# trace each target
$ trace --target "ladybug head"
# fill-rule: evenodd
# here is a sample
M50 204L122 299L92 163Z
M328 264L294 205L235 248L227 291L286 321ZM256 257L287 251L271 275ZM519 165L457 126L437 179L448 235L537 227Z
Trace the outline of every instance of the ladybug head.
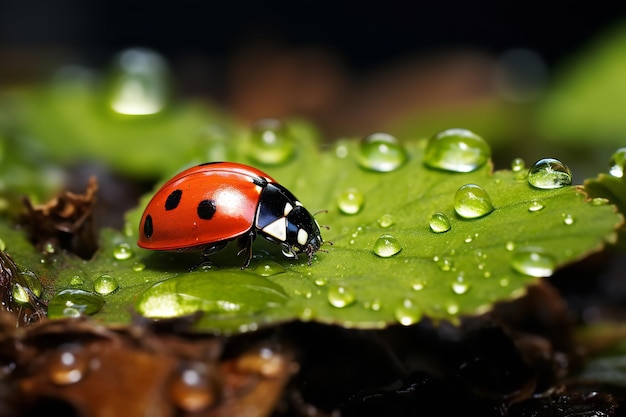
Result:
M307 254L309 258L308 263L310 264L313 256L324 242L321 236L319 225L313 217L303 206L298 205L286 215L287 238L282 244L283 254L288 257L295 257L299 251Z

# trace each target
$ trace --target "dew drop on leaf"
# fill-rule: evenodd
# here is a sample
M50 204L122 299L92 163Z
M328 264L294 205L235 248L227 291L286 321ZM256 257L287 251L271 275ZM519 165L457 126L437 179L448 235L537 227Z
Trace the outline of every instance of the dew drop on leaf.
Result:
M251 130L250 145L248 151L248 156L255 161L261 164L270 165L278 165L287 162L293 155L295 148L294 140L286 125L278 119L267 118L260 120L253 124Z
M355 302L355 296L353 290L348 286L341 284L333 284L328 287L328 291L327 296L329 303L334 307L339 308L343 308L349 306Z
M536 212L541 210L545 207L543 203L541 201L537 200L532 200L528 208L528 211L531 212Z
M48 317L53 318L70 317L74 317L82 315L91 315L96 313L101 309L105 302L104 298L98 294L78 289L64 289L56 294L50 301L48 307Z
M530 170L528 174L528 180L529 184L536 188L543 189L553 189L560 188L571 185L572 181L572 175L569 167L557 159L549 158L545 158L536 162Z
M436 212L432 214L432 215L429 221L429 226L431 230L435 233L442 233L447 232L452 227L448 218L444 213L440 212Z
M350 188L341 193L337 198L337 203L340 211L345 214L357 214L363 208L364 202L364 197L363 193L358 190L354 188Z
M488 144L479 136L469 130L456 128L446 130L439 133L430 138L427 144L424 155L424 162L428 167L455 172L471 172L479 168L487 162L491 155L491 150Z
M108 274L102 274L95 279L93 284L94 286L94 291L102 295L107 295L113 292L118 289L119 285L117 279Z
M522 172L525 168L525 161L521 158L514 158L511 163L511 170L515 173Z
M396 170L406 162L407 158L407 154L404 148L394 136L386 133L374 133L365 137L360 141L359 145L358 162L361 167L378 172L388 172Z
M88 354L82 347L77 344L64 344L59 347L49 360L47 370L47 375L51 382L57 385L69 385L81 381L89 370L90 359Z
M25 287L20 284L16 282L16 283L13 284L12 294L13 300L17 303L22 304L26 304L28 303L30 298L29 297L28 291Z
M614 152L609 161L609 172L613 177L622 178L624 174L624 171L626 167L626 147L623 147Z
M282 265L274 261L266 261L261 264L255 267L254 267L253 271L258 275L265 277L279 274L285 272L286 270Z
M566 225L572 225L574 222L574 217L570 214L562 214L563 219L563 223Z
M422 316L422 312L420 308L416 305L415 301L410 298L406 298L394 309L394 315L397 321L401 324L405 326L409 326L416 323L420 320Z
M22 277L29 290L37 297L41 297L43 289L41 282L37 276L33 272L29 271L24 271L20 273Z
M132 270L136 272L140 272L144 270L146 266L144 263L140 262L133 263Z
M114 249L113 250L113 255L115 259L120 260L126 260L131 258L134 254L129 244L127 243L121 243L117 245L116 245Z
M469 291L470 287L469 283L466 281L462 275L459 275L456 280L454 280L451 284L451 288L454 294L461 295L466 293Z
M454 205L456 213L460 216L467 219L472 219L482 217L492 212L494 209L491 199L487 191L478 185L474 184L466 184L459 188L456 193L454 199Z
M529 248L521 248L513 254L511 266L514 270L524 275L535 277L546 277L551 276L554 271L556 263L553 257L539 249Z
M377 239L374 244L374 253L380 257L390 257L399 253L402 249L401 245L397 238L392 235L388 234L384 234Z
M392 226L395 222L393 215L389 214L383 214L377 221L378 225L382 228L387 228Z

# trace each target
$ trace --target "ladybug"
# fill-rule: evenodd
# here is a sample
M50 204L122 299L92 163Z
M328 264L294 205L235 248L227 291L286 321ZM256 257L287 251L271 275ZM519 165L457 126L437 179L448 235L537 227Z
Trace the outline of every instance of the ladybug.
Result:
M147 249L165 251L181 251L201 249L205 258L224 248L229 241L236 240L241 248L239 253L246 252L246 258L241 268L249 267L252 257L252 246L257 234L269 241L280 245L284 256L294 258L300 252L307 254L309 266L313 256L324 242L321 236L319 225L314 218L293 194L265 173L250 166L229 162L211 162L192 167L177 174L159 189L148 204L140 220L138 246Z

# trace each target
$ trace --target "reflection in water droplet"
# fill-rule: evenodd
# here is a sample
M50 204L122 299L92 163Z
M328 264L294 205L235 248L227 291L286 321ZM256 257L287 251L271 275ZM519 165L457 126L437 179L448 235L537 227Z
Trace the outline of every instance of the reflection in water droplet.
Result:
M541 210L545 207L544 206L542 202L537 200L532 200L528 208L528 211L531 212L536 212Z
M217 371L210 367L205 363L198 361L190 361L182 364L172 376L169 382L169 391L172 402L180 409L189 413L198 412L207 408L218 402L221 395L221 388L216 379L216 375Z
M613 177L622 178L624 174L624 172L626 165L626 147L618 149L611 157L609 163L609 172Z
M118 289L119 285L117 279L108 274L103 274L99 276L94 280L94 291L102 295L107 295L113 292Z
M389 172L397 169L404 164L407 159L407 154L404 148L395 137L386 133L374 133L363 138L359 145L358 163L362 167L373 171L382 172Z
M400 252L402 248L397 238L389 234L384 234L377 239L374 244L374 253L380 257L390 257Z
M377 221L378 225L382 228L387 228L392 226L395 222L393 215L389 214L383 214Z
M492 212L494 209L491 199L487 192L481 187L475 184L466 184L459 188L456 193L454 198L455 210L458 215L464 218L469 219L478 218L486 215Z
M48 377L52 383L59 385L67 385L76 383L83 379L89 368L90 358L79 344L61 345L52 355L48 362Z
M363 208L364 200L364 195L358 190L354 188L350 188L340 194L337 198L337 203L339 208L342 213L347 214L356 214Z
M128 115L148 115L157 113L163 110L166 105L168 97L168 68L166 63L160 55L147 49L134 48L123 51L116 59L111 76L109 91L109 105L116 113Z
M419 322L422 316L422 312L415 302L415 301L409 298L406 298L395 308L394 313L396 320L401 324L405 326L409 326L418 322Z
M546 277L551 276L554 271L556 264L553 257L539 249L533 248L521 248L513 254L511 266L514 270L522 274L535 277Z
M355 302L355 297L354 293L351 288L345 285L338 284L334 284L328 287L328 292L327 297L330 304L334 307L339 308L343 308L349 306Z
M50 301L48 305L48 318L74 317L83 315L91 315L96 313L101 309L105 302L104 298L101 295L78 289L66 289L57 293Z
M491 150L487 143L480 137L469 130L463 129L448 129L437 134L430 138L424 152L424 162L428 167L456 172L470 172L476 170L487 162L491 155Z
M113 255L115 259L120 260L126 260L132 257L134 254L129 244L127 243L121 243L115 247L113 251Z
M254 272L259 275L265 277L279 274L285 272L286 270L282 265L276 262L272 261L265 261L261 265L254 267Z
M451 229L451 225L449 219L444 213L440 212L436 212L432 214L429 223L430 230L436 233L442 233L446 232Z
M270 118L258 120L251 128L251 135L248 156L259 163L269 165L278 165L287 162L291 157L295 150L294 140L286 125L279 120Z
M536 162L530 170L528 174L528 180L529 184L536 188L543 189L553 189L560 188L571 185L572 181L572 175L570 169L564 164L558 160L551 158L545 158Z

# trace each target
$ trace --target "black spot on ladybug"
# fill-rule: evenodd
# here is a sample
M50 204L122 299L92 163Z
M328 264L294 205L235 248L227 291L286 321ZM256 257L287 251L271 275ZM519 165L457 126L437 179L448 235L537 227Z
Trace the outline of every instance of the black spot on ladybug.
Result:
M151 215L147 215L147 216L144 223L143 231L146 238L150 238L152 235L154 230L153 229L153 223Z
M199 218L205 220L210 220L216 212L216 206L214 200L202 200L198 205L197 209L197 213Z
M165 210L167 211L172 210L178 207L179 204L182 196L182 190L178 189L170 193L167 198L165 204Z

